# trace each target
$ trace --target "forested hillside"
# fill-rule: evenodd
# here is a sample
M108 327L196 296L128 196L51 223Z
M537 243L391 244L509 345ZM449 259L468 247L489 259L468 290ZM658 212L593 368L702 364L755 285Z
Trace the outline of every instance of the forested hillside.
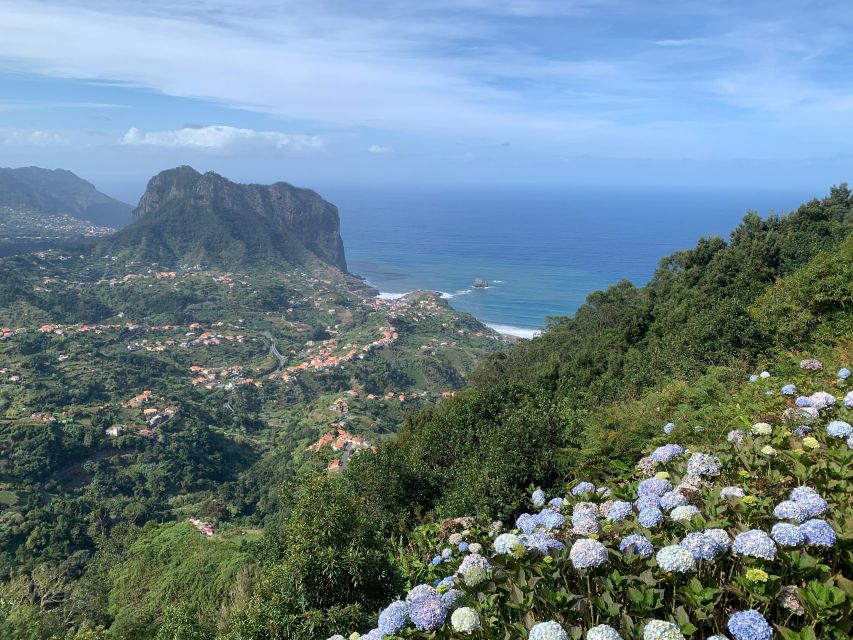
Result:
M74 518L86 502L78 499L50 506L49 517L76 524L67 530L87 542L80 553L68 539L52 539L48 521L31 530L7 521L2 530L28 532L14 543L21 554L32 544L45 551L27 572L8 571L0 602L0 638L304 640L373 629L364 640L387 637L496 640L707 639L728 632L737 640L767 640L773 636L752 616L748 621L759 635L746 634L728 619L741 609L760 609L786 640L850 637L851 583L849 443L837 435L851 419L849 368L853 359L853 195L843 184L788 215L763 219L749 213L728 240L712 238L662 260L654 278L641 288L624 281L591 296L572 318L554 318L542 336L489 357L456 396L405 414L397 437L384 439L374 454L355 455L342 473L265 473L278 464L270 457L237 478L227 464L229 446L251 436L251 426L217 427L223 404L198 404L210 413L180 419L202 423L192 432L210 445L210 459L179 438L164 441L189 463L200 467L203 485L193 501L171 494L135 517L131 502L98 518ZM774 552L772 561L697 565L692 554L688 574L663 570L674 551L654 559L619 546L621 534L640 534L657 551L675 544L683 535L723 528L732 539L751 529L770 529L775 504L806 482L824 496L828 506L814 512L833 533L813 524L807 548ZM673 508L694 507L688 516L652 522L607 518L607 498L623 501L631 514L646 491L636 482L647 477L667 483ZM229 535L204 538L184 523L159 524L167 512L188 513L203 494L207 509L234 523ZM170 454L145 443L146 458L134 458L134 479L156 470ZM54 470L51 445L45 441L40 458L12 457L6 464L37 476L41 458ZM749 434L748 449L719 448L730 431L768 423ZM791 588L804 614L784 613L775 602L782 587ZM647 454L677 442L680 451L655 468ZM515 522L516 539L499 541L492 520ZM593 504L595 529L583 530L583 505ZM734 500L721 495L722 481L744 486ZM588 547L589 563L574 556L579 534ZM238 416L259 418L250 396ZM530 508L531 494L537 508L528 531L522 513ZM595 636L588 628L605 623L615 628ZM614 495L587 493L606 483ZM126 473L117 467L107 481L119 482ZM471 564L479 564L479 579L466 577ZM263 520L254 511L252 500L263 501ZM379 611L408 592L406 603ZM88 447L83 428L73 446ZM27 498L38 504L38 488L30 486ZM208 489L225 479L227 488L216 494ZM544 494L557 499L542 512ZM317 317L310 307L301 320Z

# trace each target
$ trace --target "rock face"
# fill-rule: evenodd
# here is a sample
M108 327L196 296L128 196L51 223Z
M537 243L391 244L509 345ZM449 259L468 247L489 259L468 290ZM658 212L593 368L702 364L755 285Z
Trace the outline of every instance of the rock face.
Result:
M131 219L132 206L114 199L100 192L91 184L69 171L60 169L50 170L37 167L23 167L21 168L0 168L0 206L5 206L52 214L65 214L91 222L99 226L118 228L128 224Z
M346 271L346 263L337 208L314 192L281 182L270 185L236 184L213 172L201 174L189 166L165 171L152 178L133 215L134 223L107 241L111 252L129 251L134 258L165 263L188 262L225 266L282 261L296 265L318 260Z

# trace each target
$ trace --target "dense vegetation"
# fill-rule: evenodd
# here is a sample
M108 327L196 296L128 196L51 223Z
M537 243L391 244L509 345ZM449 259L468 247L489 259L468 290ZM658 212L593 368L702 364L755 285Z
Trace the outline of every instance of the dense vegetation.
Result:
M132 502L111 492L131 471L115 459L73 500L54 499L43 505L36 482L53 479L60 464L56 451L99 450L98 438L87 440L87 429L54 428L12 436L28 439L27 453L7 457L9 469L32 484L16 498L32 501L24 528L12 511L0 524L7 537L7 579L0 608L0 630L9 638L225 638L229 640L317 638L374 627L379 610L410 586L447 575L429 564L436 538L448 535L457 517L513 521L528 505L527 489L535 485L556 496L580 480L611 484L617 474L624 497L633 490L631 469L651 444L658 444L662 424L674 421L681 445L710 449L735 425L763 421L777 424L782 397L767 381L743 388L743 380L763 366L773 372L773 382L800 381L799 359L812 354L837 368L853 361L853 276L853 195L843 185L789 215L765 219L749 214L728 241L703 238L695 248L666 258L649 284L641 288L625 282L593 294L572 318L553 319L544 335L491 358L477 372L468 388L437 406L405 414L370 408L381 423L404 422L397 437L381 444L375 455L354 456L343 475L318 478L326 460L307 457L291 444L317 435L302 424L318 407L357 379L378 392L386 375L399 384L421 384L424 373L452 363L411 366L422 345L412 332L406 355L385 357L369 367L357 363L345 377L302 378L278 399L288 410L271 413L264 399L181 393L181 418L199 410L192 422L174 422L173 450L133 441L148 458L133 458ZM591 623L560 612L571 603L600 607L574 584L560 599L531 604L537 597L526 560L499 569L509 593L470 591L474 600L496 602L483 638L527 638L527 630L544 615L580 629ZM836 581L826 589L842 589L851 576L847 492L840 479L821 478L821 490L831 503L837 540L828 573L817 565L804 574L802 583ZM630 615L674 619L691 639L700 640L721 627L693 617L674 583L666 596L641 594ZM49 293L36 294L19 277L5 276L1 293L38 318L83 298L83 290L56 304ZM777 429L772 444L785 453L767 467L779 475L778 490L755 486L765 508L810 469L783 464L793 443ZM189 512L233 523L227 534L204 540L185 525L154 522ZM832 629L836 636L850 601L849 593L825 615L785 623L790 629ZM91 380L84 388L81 377L65 394L85 393L87 402L97 402L122 381ZM22 344L27 369L49 374L55 363L37 361L44 344ZM211 311L189 298L186 305L162 311L180 323ZM251 437L254 428L264 435L261 447L239 448L248 458L234 467L229 447ZM830 371L807 381L815 390L836 384ZM824 439L818 460L847 453ZM635 620L618 626L626 638L642 637ZM272 419L288 427L280 435L255 425ZM106 318L118 308L111 294L102 299ZM267 297L265 283L252 292L252 305ZM727 474L737 473L736 461L721 454ZM655 544L674 538L677 529L665 528ZM159 362L156 376L168 381L167 362ZM712 505L707 490L696 504ZM191 499L172 484L184 482ZM128 376L146 371L139 361ZM717 602L737 606L729 594ZM630 592L617 585L610 595ZM699 579L714 582L711 571Z

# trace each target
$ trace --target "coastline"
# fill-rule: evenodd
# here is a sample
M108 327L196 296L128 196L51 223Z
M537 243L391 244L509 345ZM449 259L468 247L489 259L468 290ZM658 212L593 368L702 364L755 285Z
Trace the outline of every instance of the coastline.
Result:
M522 339L531 339L541 334L543 330L498 323L492 323L476 318L486 326L503 335L511 336ZM412 292L399 293L380 291L376 297L382 300L397 300L407 295ZM449 300L458 294L453 294L445 292L439 292L442 298ZM466 293L470 290L466 290L458 293L462 294Z

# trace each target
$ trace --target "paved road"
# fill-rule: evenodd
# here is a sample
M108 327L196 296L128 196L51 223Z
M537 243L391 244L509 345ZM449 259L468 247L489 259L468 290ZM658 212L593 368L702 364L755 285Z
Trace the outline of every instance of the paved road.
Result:
M277 348L275 340L269 331L265 331L260 334L270 341L269 354L276 358L278 365L277 369L271 373L276 373L287 365L284 357Z

